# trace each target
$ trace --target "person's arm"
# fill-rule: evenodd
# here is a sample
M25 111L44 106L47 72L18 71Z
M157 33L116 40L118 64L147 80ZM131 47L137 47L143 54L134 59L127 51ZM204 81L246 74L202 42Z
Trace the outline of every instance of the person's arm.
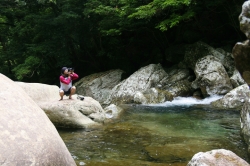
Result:
M71 77L68 77L68 79L66 79L62 76L60 76L60 82L61 82L68 85L71 81Z
M74 80L78 79L79 76L75 73L71 73L73 74L70 74L72 80Z

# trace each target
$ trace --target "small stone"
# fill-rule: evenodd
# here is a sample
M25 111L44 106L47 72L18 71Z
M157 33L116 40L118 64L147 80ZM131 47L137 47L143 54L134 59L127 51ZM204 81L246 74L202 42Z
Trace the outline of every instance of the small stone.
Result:
M85 165L85 163L81 161L79 164L80 165Z

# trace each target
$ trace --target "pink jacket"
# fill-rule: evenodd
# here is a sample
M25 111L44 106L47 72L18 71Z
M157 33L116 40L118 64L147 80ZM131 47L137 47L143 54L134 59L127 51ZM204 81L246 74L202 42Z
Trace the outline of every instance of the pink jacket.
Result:
M60 81L60 89L66 91L68 91L72 86L72 80L74 80L78 79L79 76L75 73L74 74L70 74L70 77L65 77L62 75L59 77Z

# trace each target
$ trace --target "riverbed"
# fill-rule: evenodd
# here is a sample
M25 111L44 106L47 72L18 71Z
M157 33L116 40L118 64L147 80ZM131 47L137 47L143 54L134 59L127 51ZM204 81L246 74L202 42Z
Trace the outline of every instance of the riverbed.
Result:
M204 152L216 149L225 149L230 150L248 162L247 147L240 135L240 112L237 110L219 110L211 107L210 103L215 98L199 101L188 98L179 98L174 101L160 104L148 105L122 105L124 112L119 119L111 121L103 125L103 127L93 130L58 129L59 133L67 146L77 165L112 166L160 166L167 165L182 166L186 165L193 155L199 152Z

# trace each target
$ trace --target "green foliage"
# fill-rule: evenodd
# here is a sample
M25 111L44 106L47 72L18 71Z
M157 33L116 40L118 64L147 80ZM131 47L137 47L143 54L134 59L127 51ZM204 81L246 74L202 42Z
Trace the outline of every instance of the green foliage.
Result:
M133 13L128 16L130 18L142 19L146 19L147 20L156 18L160 20L158 24L157 22L156 28L160 29L162 31L167 31L168 29L178 25L179 23L183 21L188 20L194 16L195 16L195 14L191 7L191 0L155 0L150 3L146 5L136 8L136 12Z
M16 77L18 80L22 80L25 77L32 77L34 73L35 72L37 72L34 69L38 68L41 63L41 60L36 57L32 56L29 56L26 60L25 58L25 62L16 66L13 70L13 73L14 71Z
M174 46L189 44L198 40L202 40L212 45L219 46L223 44L233 45L237 41L241 40L243 33L239 32L238 17L240 13L242 2L221 0L217 1L175 0L87 0L44 0L26 1L20 0L16 1L4 0L0 0L0 72L15 80L31 82L37 82L57 84L61 67L66 66L70 66L75 67L80 77L97 72L118 68L125 70L128 76L140 67L153 63L161 63L167 67L179 61L180 57L175 57L172 50L173 57L169 57L168 52L169 48L177 48Z

